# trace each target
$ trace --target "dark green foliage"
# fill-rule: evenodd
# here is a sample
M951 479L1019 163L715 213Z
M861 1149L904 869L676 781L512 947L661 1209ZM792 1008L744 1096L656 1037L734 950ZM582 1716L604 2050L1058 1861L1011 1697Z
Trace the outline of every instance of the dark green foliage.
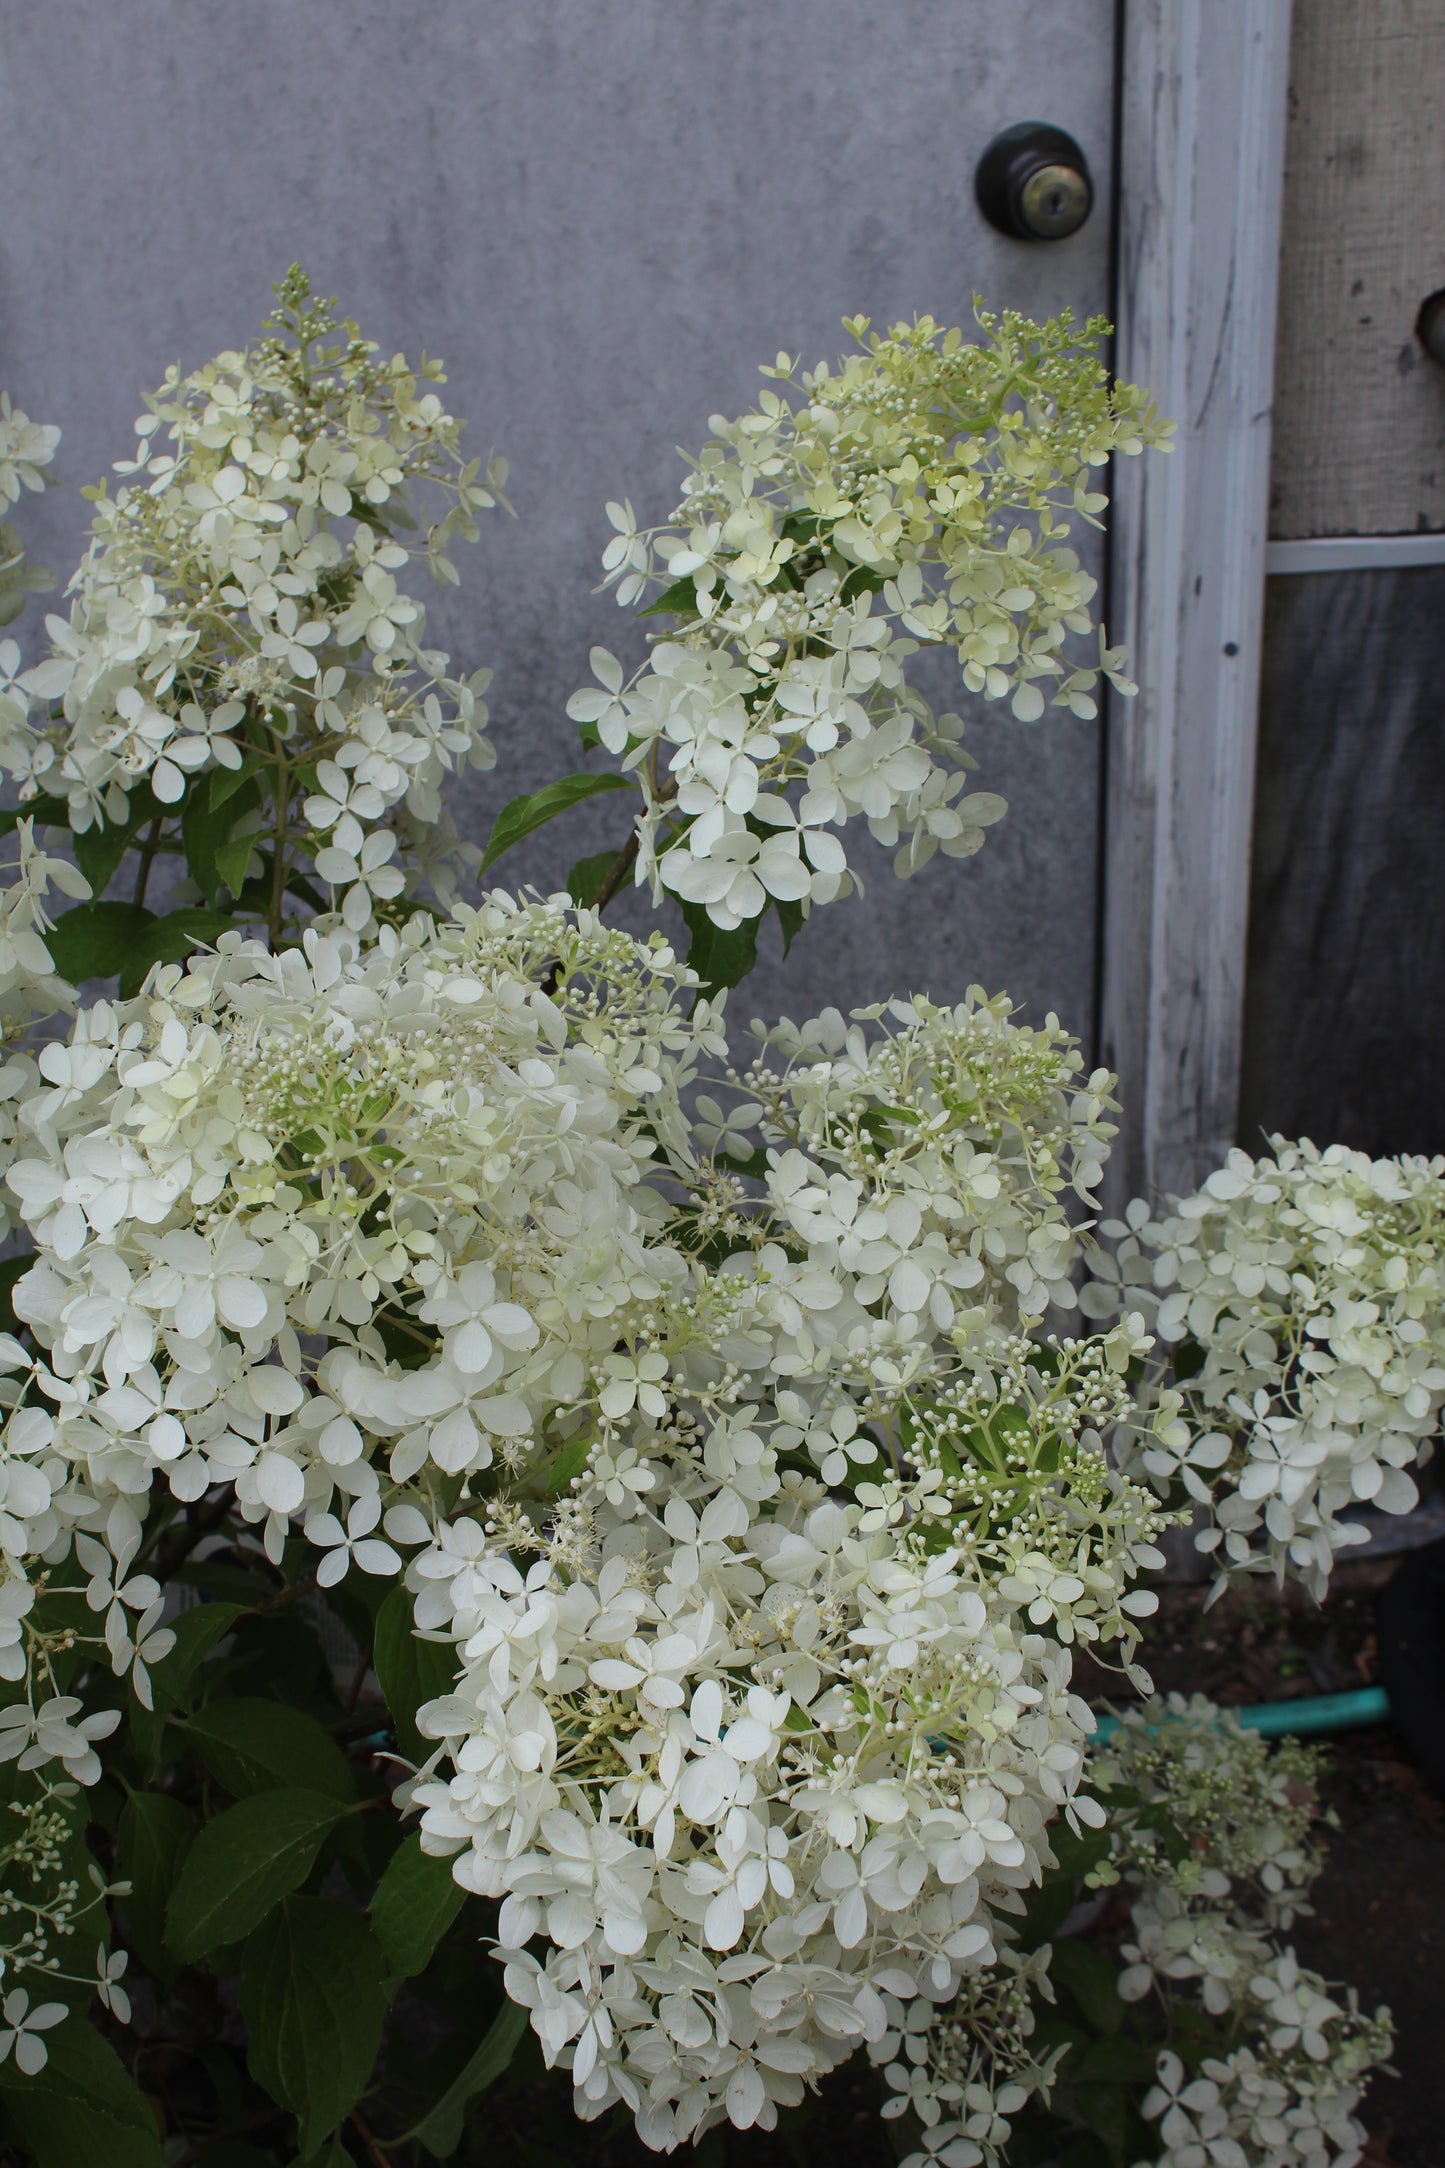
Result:
M206 1825L186 1855L167 1909L167 1943L178 1961L188 1963L248 1936L278 1901L301 1886L309 1874L323 1842L346 1810L335 1798L299 1788L269 1790L238 1802Z
M377 1616L372 1661L403 1753L420 1760L430 1748L416 1730L415 1717L419 1707L451 1690L457 1665L452 1644L424 1642L414 1635L412 1598L399 1583L388 1595Z
M506 804L496 818L480 869L484 873L518 842L572 807L600 794L618 790L632 791L635 787L631 779L610 771L593 774L580 773L558 779L535 793L514 798Z
M371 1927L384 1955L389 1975L395 1980L421 1973L465 1902L465 1894L452 1875L450 1861L423 1854L416 1834L405 1837L387 1864L371 1902Z
M324 1898L287 1896L250 1935L241 1959L240 2004L247 2026L249 2070L268 2093L298 2118L301 2156L308 2158L359 2100L377 2055L388 2001L380 1946L363 1920L347 1907Z
M473 2101L498 2080L508 2068L527 2027L526 2012L510 2002L503 2005L482 2042L464 2066L457 2078L412 2132L429 2152L441 2158L449 2157L460 2143L466 2114Z
M703 906L684 902L680 909L691 937L686 960L699 974L704 995L735 987L751 972L756 962L759 920L745 920L734 930L724 930L714 924Z
M84 2019L73 2015L47 2036L49 2053L45 2067L35 2076L22 2076L11 2057L0 2068L0 2105L7 2123L38 2168L132 2168L162 2168L160 2135L154 2111L115 2052Z
M136 903L96 901L75 905L58 918L47 942L57 973L77 984L92 978L111 978L125 968L140 941L156 923L155 915Z
M355 1798L356 1787L344 1754L322 1725L298 1710L273 1700L226 1697L213 1702L185 1723L186 1731L216 1781L237 1797L296 1784L345 1803Z

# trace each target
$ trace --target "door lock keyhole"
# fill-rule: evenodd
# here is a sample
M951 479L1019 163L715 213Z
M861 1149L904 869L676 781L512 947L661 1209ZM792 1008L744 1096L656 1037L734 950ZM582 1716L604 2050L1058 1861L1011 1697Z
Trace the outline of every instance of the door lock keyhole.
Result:
M975 186L978 204L991 225L1009 237L1037 241L1057 241L1072 235L1085 223L1093 206L1093 187L1086 161L1077 141L1061 129L1039 122L1022 122L1002 131L987 147L976 169Z

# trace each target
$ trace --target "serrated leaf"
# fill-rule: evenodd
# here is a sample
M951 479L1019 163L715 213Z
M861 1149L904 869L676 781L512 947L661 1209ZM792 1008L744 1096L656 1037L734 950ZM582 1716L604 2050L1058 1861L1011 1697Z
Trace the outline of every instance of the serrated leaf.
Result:
M264 1792L235 1804L202 1828L187 1856L167 1910L167 1941L173 1958L186 1964L250 1934L280 1900L297 1889L309 1873L325 1839L348 1810L340 1801L314 1791L292 1788Z
M380 1947L364 1920L348 1907L327 1899L289 1896L249 1938L242 1959L240 2006L248 2028L248 2066L259 2083L299 2120L299 2151L303 2157L313 2153L357 2103L375 2064L388 2002Z
M160 2142L153 2111L115 2053L83 2017L73 2013L45 2035L48 2061L36 2075L21 2074L11 2056L0 2067L0 2090L8 2117L37 2168L77 2168L80 2163L104 2164L104 2168L163 2168Z
M579 906L589 906L595 899L606 877L616 862L618 853L614 851L605 851L582 858L568 872L565 882L566 893Z
M477 2050L426 2116L406 2134L439 2158L448 2158L459 2144L470 2104L503 2074L509 2066L528 2023L525 2010L509 2001L503 2006Z
M514 799L502 808L493 827L479 871L484 873L505 853L530 834L574 806L603 793L636 788L630 778L611 772L599 774L576 774L558 779L538 792Z
M414 1632L413 1598L400 1583L392 1589L377 1615L372 1662L395 1728L400 1752L415 1760L422 1760L429 1748L415 1728L417 1708L453 1689L458 1661L452 1645L419 1640Z
M372 1928L386 1960L388 1972L395 1979L408 1978L422 1972L465 1901L465 1893L452 1874L452 1861L423 1853L417 1833L410 1834L395 1851L379 1881L369 1910Z
M235 927L236 922L230 914L198 907L184 907L154 920L134 942L119 973L118 996L126 1000L139 992L148 971L156 964L180 961L202 946L212 946L221 934Z
M237 1798L287 1786L299 1786L345 1802L355 1799L356 1791L352 1770L337 1743L318 1722L290 1704L262 1698L219 1696L184 1724L186 1734L219 1783Z
M154 914L138 904L115 901L95 901L74 906L57 919L45 941L58 974L76 984L90 978L110 978L122 971L147 929L155 923Z
M727 930L715 925L702 905L684 902L681 911L691 937L686 961L700 976L703 995L736 986L755 968L759 920L745 920L737 929Z
M165 1911L176 1880L196 1833L195 1817L181 1802L163 1792L132 1792L122 1809L117 1836L117 1866L120 1877L132 1885L123 1903L134 1948L149 1971L165 1982L177 1969L165 1946Z

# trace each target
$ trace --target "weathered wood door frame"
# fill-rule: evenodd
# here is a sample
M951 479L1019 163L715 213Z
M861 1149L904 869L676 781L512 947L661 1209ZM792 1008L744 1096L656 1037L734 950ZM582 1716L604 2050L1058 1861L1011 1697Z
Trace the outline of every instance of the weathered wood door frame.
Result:
M1146 385L1179 427L1173 455L1116 462L1110 540L1110 632L1128 643L1138 699L1111 701L1106 733L1098 1034L1100 1058L1119 1073L1125 1116L1110 1178L1110 1200L1193 1186L1235 1141L1267 524L1271 410L1291 0L1121 0L1115 362L1121 376Z

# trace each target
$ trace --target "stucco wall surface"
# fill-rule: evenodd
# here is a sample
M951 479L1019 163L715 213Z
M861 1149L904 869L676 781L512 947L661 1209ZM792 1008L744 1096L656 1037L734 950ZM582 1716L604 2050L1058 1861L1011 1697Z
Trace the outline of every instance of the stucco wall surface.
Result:
M27 510L37 558L64 573L76 562L87 512L76 490L129 452L139 393L175 358L187 367L251 335L293 258L383 345L444 355L453 409L471 418L474 449L506 452L519 521L491 517L431 628L460 661L494 663L498 772L468 785L465 808L480 834L503 799L577 762L564 707L595 640L639 648L611 598L593 595L609 496L660 518L677 494L677 445L700 442L710 413L751 402L758 365L783 346L812 360L840 351L842 315L967 317L974 292L1037 312L1107 308L1106 214L1066 244L1032 248L992 235L972 204L971 169L989 135L1021 117L1061 122L1081 139L1107 203L1112 19L1110 0L1057 0L1041 25L998 0L548 0L56 0L0 0L0 380L32 415L62 423L64 486ZM1085 1028L1092 1000L1098 747L1093 727L1066 719L1027 726L981 721L973 746L1015 810L976 860L900 885L866 839L867 898L821 915L780 979L772 968L744 996L745 1013L878 998L913 985L955 999L976 978ZM524 870L548 881L607 838L612 805L541 838ZM927 687L954 705L953 671Z

